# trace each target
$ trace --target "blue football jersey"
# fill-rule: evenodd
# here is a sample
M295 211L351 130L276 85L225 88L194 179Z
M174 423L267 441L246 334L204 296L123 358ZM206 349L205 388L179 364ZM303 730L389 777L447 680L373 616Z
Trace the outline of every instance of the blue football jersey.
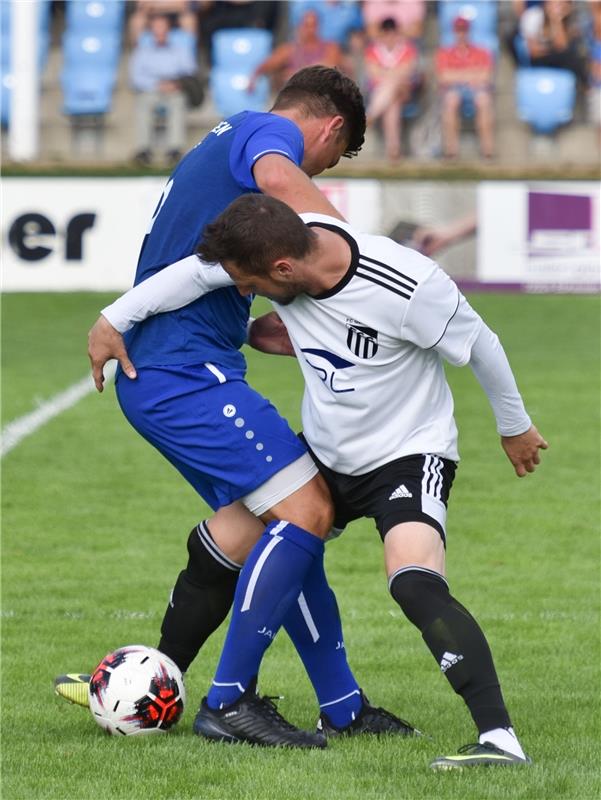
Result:
M141 249L135 280L136 285L168 265L195 252L207 224L212 221L237 197L246 192L259 192L251 170L260 157L269 153L282 154L299 166L303 160L304 142L300 129L291 120L269 113L243 112L220 123L182 159L168 181L155 211ZM137 367L216 363L230 369L245 369L245 360L239 350L246 337L246 329L252 297L242 297L234 286L212 292L181 309L152 317L136 325L126 336L126 344L130 356Z

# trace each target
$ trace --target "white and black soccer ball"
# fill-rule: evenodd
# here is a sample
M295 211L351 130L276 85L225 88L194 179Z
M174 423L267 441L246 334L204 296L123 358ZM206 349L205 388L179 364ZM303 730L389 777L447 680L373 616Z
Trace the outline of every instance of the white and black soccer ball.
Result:
M111 735L136 735L166 732L176 724L182 715L185 703L185 689L181 672L173 661L156 649L142 645L130 645L119 649L105 656L93 673L89 685L89 705L93 716L97 723Z

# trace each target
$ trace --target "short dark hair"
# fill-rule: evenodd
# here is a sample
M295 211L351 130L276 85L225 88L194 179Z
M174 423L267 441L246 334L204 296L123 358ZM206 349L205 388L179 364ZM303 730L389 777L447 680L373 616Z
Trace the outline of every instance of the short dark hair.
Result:
M259 194L246 194L237 198L212 222L205 227L202 240L197 250L202 259L211 263L231 260L247 275L265 275L274 261L285 257L305 258L316 245L317 236L288 205L272 197Z
M272 110L277 111L301 106L307 115L319 117L340 114L344 119L344 131L348 138L348 144L343 156L350 157L357 155L364 142L366 124L365 107L361 93L356 83L337 69L320 65L302 68L292 76L277 95Z

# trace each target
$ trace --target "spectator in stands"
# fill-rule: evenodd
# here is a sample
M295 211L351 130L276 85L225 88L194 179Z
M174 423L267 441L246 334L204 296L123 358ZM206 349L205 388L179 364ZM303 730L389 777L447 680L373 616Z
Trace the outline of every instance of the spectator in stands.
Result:
M162 14L150 18L151 41L140 43L132 53L130 64L130 81L133 89L137 92L136 114L137 151L134 160L141 165L149 165L152 160L152 141L156 112L161 109L166 115L167 158L170 164L178 163L185 141L185 97L180 87L179 78L196 73L197 65L190 49L183 43L170 37L170 20Z
M341 49L336 42L328 41L321 38L319 27L319 17L315 11L307 11L302 17L295 31L291 41L285 42L276 47L269 57L256 68L249 81L249 91L253 90L257 78L262 75L271 75L273 86L276 91L295 73L305 67L320 64L325 66L342 68L344 64L344 57Z
M151 17L162 15L167 17L172 28L178 27L189 32L192 36L196 37L197 31L197 3L186 0L136 0L135 6L129 20L129 34L132 45L136 45L141 33L148 29Z
M345 58L345 64L342 70L357 80L362 72L365 41L363 19L359 0L292 0L288 4L288 16L290 25L296 25L307 11L314 11L318 15L320 33L324 40L336 42L343 51Z
M320 30L324 38L330 41L336 41L343 50L349 46L349 39L357 32L363 31L363 22L359 0L292 0L288 5L289 11L289 20L296 22L308 11L315 11L319 18Z
M386 19L394 19L399 29L403 30L406 36L414 40L420 40L423 36L426 11L426 0L364 0L362 8L364 22L367 29L368 38L372 39L376 37L381 24Z
M546 0L543 4L526 8L520 18L519 31L526 45L530 65L534 67L538 66L562 68L573 72L584 86L588 83L588 69L586 48L576 18L571 0Z
M475 111L475 119L481 154L490 159L494 154L493 56L487 49L475 46L469 39L470 21L460 16L455 19L453 25L455 43L449 47L437 49L435 63L436 73L441 95L443 150L446 158L456 158L459 151L459 137L462 109L465 103L473 104Z
M393 162L399 159L401 152L402 114L404 105L409 99L418 82L417 69L418 53L415 47L403 33L394 18L387 18L380 23L377 33L371 45L366 49L365 60L369 99L366 115L368 124L381 120L387 159Z

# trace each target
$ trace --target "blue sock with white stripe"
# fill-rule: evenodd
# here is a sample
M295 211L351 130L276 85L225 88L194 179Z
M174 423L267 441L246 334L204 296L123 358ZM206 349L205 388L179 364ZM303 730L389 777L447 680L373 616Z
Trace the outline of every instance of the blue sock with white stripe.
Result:
M218 708L230 705L237 700L257 674L264 652L271 643L293 603L297 600L306 577L314 561L323 561L324 543L318 537L290 523L284 521L269 524L247 559L240 573L234 599L231 621L213 683L206 699L210 708Z
M310 569L296 602L292 604L283 624L301 658L316 693L321 710L326 713L331 723L338 728L345 727L352 722L362 707L362 700L359 687L347 661L341 622L335 595L328 584L322 560L316 559Z

